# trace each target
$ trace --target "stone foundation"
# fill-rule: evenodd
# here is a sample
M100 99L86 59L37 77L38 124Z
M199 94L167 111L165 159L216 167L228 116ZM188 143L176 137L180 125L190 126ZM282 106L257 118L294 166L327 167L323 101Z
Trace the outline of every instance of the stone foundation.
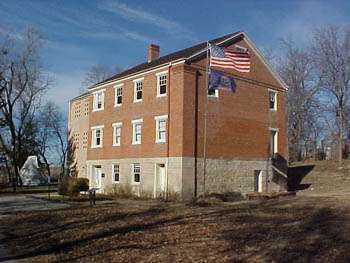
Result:
M268 161L251 161L233 160L207 159L207 168L205 180L203 174L203 159L197 159L197 178L195 175L195 158L185 157L172 157L170 158L146 158L103 160L91 160L87 161L87 176L90 181L90 186L93 187L91 178L92 176L93 166L100 165L104 176L101 180L101 188L100 192L107 193L112 190L114 185L130 185L133 192L137 195L149 197L158 197L156 174L156 164L165 164L167 185L166 190L169 195L177 196L184 200L191 200L195 195L195 190L198 196L205 192L210 193L239 192L243 194L255 191L255 175L256 171L261 171L262 179L262 192L280 191L285 190L284 182L279 175L272 171ZM141 181L139 184L133 183L132 163L140 163L141 167ZM120 179L119 183L113 183L112 170L113 164L120 164ZM197 179L197 188L194 186Z

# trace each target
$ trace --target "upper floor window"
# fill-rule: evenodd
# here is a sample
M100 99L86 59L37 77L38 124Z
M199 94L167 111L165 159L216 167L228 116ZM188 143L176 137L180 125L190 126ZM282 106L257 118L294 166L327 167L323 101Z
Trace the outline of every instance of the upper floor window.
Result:
M143 85L143 78L141 79L134 80L134 102L137 102L142 101Z
M113 146L120 146L121 144L121 133L122 123L118 122L120 123L114 123L112 124L113 130Z
M271 137L270 136L271 140L270 142L271 154L273 155L277 153L278 151L278 130L276 129L272 129L271 127L270 131Z
M217 89L208 89L208 96L211 97L219 97L219 90Z
M140 164L138 163L134 163L132 168L133 176L133 182L137 184L141 183L140 182L141 170Z
M94 148L98 148L103 146L103 129L104 125L100 126L91 127L92 131L92 136L91 147Z
M120 168L119 164L114 164L112 168L114 169L112 171L113 175L112 173L113 182L115 183L119 183L120 179Z
M167 117L169 116L165 115L163 116L159 116L155 117L156 125L156 143L162 143L166 142L166 135Z
M141 144L142 134L142 124L143 120L141 119L137 119L139 120L134 120L132 121L133 131L132 140L132 144Z
M120 85L115 86L115 106L120 106L122 105L122 101L123 87L122 88L123 84L122 84Z
M156 73L157 79L157 97L159 97L166 96L167 90L167 72L161 72L157 74Z
M275 111L277 110L277 92L275 91L269 90L269 109Z
M93 93L93 111L97 111L105 109L104 108L104 91L106 90L100 90Z

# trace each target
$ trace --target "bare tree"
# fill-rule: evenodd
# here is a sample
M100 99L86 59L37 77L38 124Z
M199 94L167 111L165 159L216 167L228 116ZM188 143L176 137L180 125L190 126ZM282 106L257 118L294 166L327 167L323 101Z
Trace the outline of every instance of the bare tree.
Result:
M117 66L114 69L105 65L97 64L98 65L94 65L88 70L84 79L82 82L82 91L83 93L86 89L86 88L94 85L107 79L111 77L115 74L121 71L121 68Z
M0 119L2 120L0 130L0 143L1 147L9 159L14 176L13 183L14 190L16 190L16 186L19 179L19 170L25 161L34 141L30 135L35 127L32 122L35 117L35 113L40 102L40 98L49 85L48 79L44 76L40 61L39 53L43 39L39 33L32 29L28 29L23 35L23 39L12 39L7 36L3 37L4 40L0 48L1 52L0 67L0 89L1 93L0 102Z
M45 164L48 174L50 174L49 168L53 160L50 160L53 155L53 151L57 151L61 168L61 175L65 174L65 170L67 151L67 135L66 120L63 113L60 109L55 103L51 102L47 102L42 109L39 116L38 115L40 126L40 132L38 132L37 144L38 146L38 152L42 159Z
M320 132L314 130L320 126L313 125L318 113L318 105L316 97L319 90L318 84L315 78L315 73L313 67L313 62L312 57L308 51L296 47L293 41L289 40L283 40L283 47L286 53L282 60L280 60L278 70L289 88L287 95L288 134L288 140L289 156L292 161L301 160L303 149L307 151L306 145L311 142L315 146L317 138L314 136Z
M343 141L347 133L349 125L348 120L349 99L350 85L350 29L344 29L334 26L327 26L316 31L314 35L313 48L314 65L317 70L321 85L329 100L326 104L332 106L330 110L335 121L336 130L338 146L338 156L339 166L342 166L343 145Z

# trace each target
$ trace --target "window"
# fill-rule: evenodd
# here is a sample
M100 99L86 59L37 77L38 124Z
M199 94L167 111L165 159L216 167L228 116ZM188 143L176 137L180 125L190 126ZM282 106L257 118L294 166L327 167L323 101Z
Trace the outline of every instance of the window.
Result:
M137 102L142 101L142 97L143 83L143 77L142 79L134 80L134 102Z
M159 97L166 96L167 88L167 72L163 72L156 74L157 76L157 97Z
M133 129L132 144L141 144L142 132L142 124L143 120L141 119L137 119L139 120L134 120L132 121Z
M92 131L92 143L91 147L94 148L102 147L103 143L103 129L104 125L100 126L91 127Z
M166 115L162 116L157 116L155 117L156 125L156 143L162 143L166 142L166 130L167 120L168 116Z
M123 86L122 88L123 84L120 85L116 86L115 89L115 106L121 106L122 104L122 100Z
M113 146L120 146L121 144L121 133L122 123L118 122L120 123L114 123L112 124L113 130Z
M218 89L212 90L214 89L208 89L208 97L219 97L219 90Z
M119 183L120 177L120 168L119 164L114 164L113 167L112 176L113 174L113 182L115 183Z
M141 183L140 182L140 175L141 171L140 168L140 164L138 163L134 163L133 166L132 170L133 174L133 182L137 184Z
M273 155L277 153L278 151L278 130L276 129L270 129L271 135L271 140L270 138L271 142L270 141L271 148L271 154Z
M277 92L275 91L269 90L269 109L275 111L277 110Z
M93 94L93 111L97 111L105 109L104 108L104 90L100 90L94 93Z

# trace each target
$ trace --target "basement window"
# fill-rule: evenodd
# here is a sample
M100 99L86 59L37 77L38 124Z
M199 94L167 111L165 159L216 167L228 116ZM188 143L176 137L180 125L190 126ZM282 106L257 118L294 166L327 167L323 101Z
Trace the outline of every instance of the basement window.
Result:
M140 164L138 163L134 163L133 166L133 182L137 184L141 183L140 182L140 172L141 174Z

